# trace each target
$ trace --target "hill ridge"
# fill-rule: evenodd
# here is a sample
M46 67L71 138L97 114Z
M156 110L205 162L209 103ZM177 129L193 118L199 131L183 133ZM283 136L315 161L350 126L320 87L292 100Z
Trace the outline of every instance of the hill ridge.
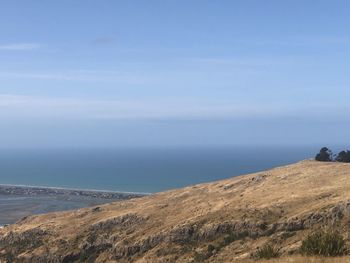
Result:
M305 160L296 163L260 172L158 193L145 197L107 204L96 207L29 217L0 230L0 259L16 258L20 262L185 262L227 262L250 259L258 247L268 242L276 243L281 254L289 254L298 253L302 238L309 232L326 225L345 230L350 219L350 164L342 163L327 163ZM208 252L208 245L213 246L213 251Z

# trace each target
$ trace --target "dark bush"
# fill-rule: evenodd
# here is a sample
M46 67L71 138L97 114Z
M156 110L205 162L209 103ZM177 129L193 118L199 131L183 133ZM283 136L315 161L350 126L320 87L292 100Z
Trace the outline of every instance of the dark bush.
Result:
M348 162L346 163L350 162L350 151L348 150L344 151L342 151L337 155L336 160L336 161L341 162Z
M209 254L213 254L213 253L216 249L216 247L214 245L210 244L209 244L207 248L208 255Z
M302 254L306 255L329 256L337 256L344 255L346 252L345 242L343 237L339 233L335 232L317 232L309 235L306 239L302 241L302 244L300 249Z
M269 244L265 244L263 247L258 249L255 257L258 259L268 259L275 258L279 256L278 250L277 250L272 246Z
M325 162L329 162L333 160L332 158L333 156L331 155L333 155L331 151L327 147L323 147L317 155L316 154L315 160Z
M339 152L337 155L333 155L332 151L328 148L327 147L323 147L317 155L315 156L315 160L325 162L329 162L333 161L350 163L350 151L348 150Z

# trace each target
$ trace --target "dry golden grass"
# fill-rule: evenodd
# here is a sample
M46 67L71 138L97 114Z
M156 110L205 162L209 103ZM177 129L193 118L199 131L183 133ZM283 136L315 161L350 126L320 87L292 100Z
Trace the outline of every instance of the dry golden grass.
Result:
M204 229L226 222L258 222L262 221L270 224L286 222L293 218L302 218L311 213L327 210L342 202L350 201L350 164L340 163L324 163L312 161L303 161L298 163L258 173L236 177L211 183L197 185L165 192L142 198L103 205L98 211L89 208L73 211L34 216L4 229L0 229L0 236L7 236L10 232L19 234L32 229L40 229L51 233L43 245L34 249L27 250L22 254L29 258L34 254L53 253L61 255L78 251L81 244L91 234L90 227L108 220L132 214L145 219L141 224L131 225L121 231L114 230L104 233L106 238L119 237L113 246L120 246L138 244L143 241L161 234L168 234L175 229L185 226L200 225ZM263 237L256 239L246 239L242 244L238 241L228 245L220 250L216 255L208 259L208 262L229 262L243 260L248 263L249 254L258 247L269 241L271 237ZM178 245L165 242L161 242L153 248L134 255L131 261L138 262L165 262L163 256L159 256L159 251L165 248L169 250L177 249ZM292 236L276 244L283 254L291 250L297 250L300 245L300 240L306 236L308 230L294 231ZM265 262L350 262L349 257L328 259L318 258L306 258L298 256L292 256ZM194 249L205 249L208 243L204 243L195 248L166 256L177 258L176 262L189 262L193 257ZM97 259L102 262L107 260L110 256L109 251L103 251ZM350 215L345 215L345 219L350 219ZM123 258L118 262L125 262Z

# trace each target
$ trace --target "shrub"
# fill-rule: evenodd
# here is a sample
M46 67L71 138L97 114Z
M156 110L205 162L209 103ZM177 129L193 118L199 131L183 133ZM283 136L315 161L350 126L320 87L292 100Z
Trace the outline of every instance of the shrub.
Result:
M300 248L302 254L307 255L330 256L339 256L345 254L346 250L344 238L337 232L326 232L317 232L309 235L306 239L302 241L301 250Z
M315 157L315 160L325 162L329 162L333 160L332 158L333 156L332 151L326 147L323 147L320 151Z
M330 162L334 161L341 162L350 163L350 151L348 150L344 150L338 153L337 155L332 153L332 152L329 148L325 147L322 147L320 151L315 157L315 160L325 162Z
M211 254L207 253L202 253L195 251L194 253L194 257L193 261L196 262L202 262L206 260L211 257Z
M214 250L216 250L216 247L214 245L210 244L209 244L207 248L208 255L209 254L213 254Z
M279 256L278 250L277 250L272 246L269 244L265 244L263 247L258 249L256 253L256 258L259 259L268 259L275 258Z
M194 256L194 262L202 262L206 260L212 256L216 250L220 249L211 244L210 243L207 247L207 251L202 253L195 251Z
M336 158L336 161L341 162L348 162L346 163L350 162L350 152L348 149L347 151L343 151L339 152L339 153Z

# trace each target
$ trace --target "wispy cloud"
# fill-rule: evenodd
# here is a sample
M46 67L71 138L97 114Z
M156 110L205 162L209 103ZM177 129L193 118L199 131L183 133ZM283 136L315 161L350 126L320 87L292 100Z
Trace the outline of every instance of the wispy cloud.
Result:
M121 100L115 99L95 99L73 98L30 96L0 94L0 118L49 118L72 119L116 120L182 120L205 119L209 120L232 119L289 117L298 116L312 116L313 112L323 116L331 111L324 105L310 105L306 108L295 105L291 107L287 105L271 105L268 103L251 103L228 100L192 99L188 98L170 98L166 97L162 98L132 99L125 99ZM332 111L333 112L339 112L339 109Z
M262 56L248 57L239 56L235 57L195 57L182 59L186 62L188 62L198 66L199 65L208 65L217 67L221 67L241 69L265 69L270 66L275 66L290 65L296 63L304 62L301 58L294 56Z
M42 46L41 44L35 43L16 43L12 44L4 44L0 45L0 50L17 51L35 50L41 48Z
M93 44L96 45L109 45L114 43L115 42L115 38L114 37L110 37L106 36L107 37L99 37L93 40Z
M135 77L135 73L126 71L110 70L63 70L61 71L36 71L20 72L16 72L6 71L0 72L0 78L21 79L45 80L60 81L71 81L94 82L112 82L116 83L137 84L143 84L146 80L140 76Z
M251 38L239 39L235 39L234 43L241 45L250 45L273 46L310 46L314 47L315 45L319 46L332 45L348 45L350 42L350 36L341 35L309 35L305 36L301 35L297 35L295 36L273 37Z
M118 99L106 100L76 98L47 97L37 96L30 96L10 95L4 94L0 96L0 117L32 117L37 118L48 117L90 119L128 120L133 119L166 119L179 118L184 119L190 118L213 117L221 117L230 114L240 115L245 114L252 114L256 113L254 109L243 108L238 105L229 105L221 102L220 104L204 100L182 99L171 98L143 99L138 100L132 99L116 100Z

